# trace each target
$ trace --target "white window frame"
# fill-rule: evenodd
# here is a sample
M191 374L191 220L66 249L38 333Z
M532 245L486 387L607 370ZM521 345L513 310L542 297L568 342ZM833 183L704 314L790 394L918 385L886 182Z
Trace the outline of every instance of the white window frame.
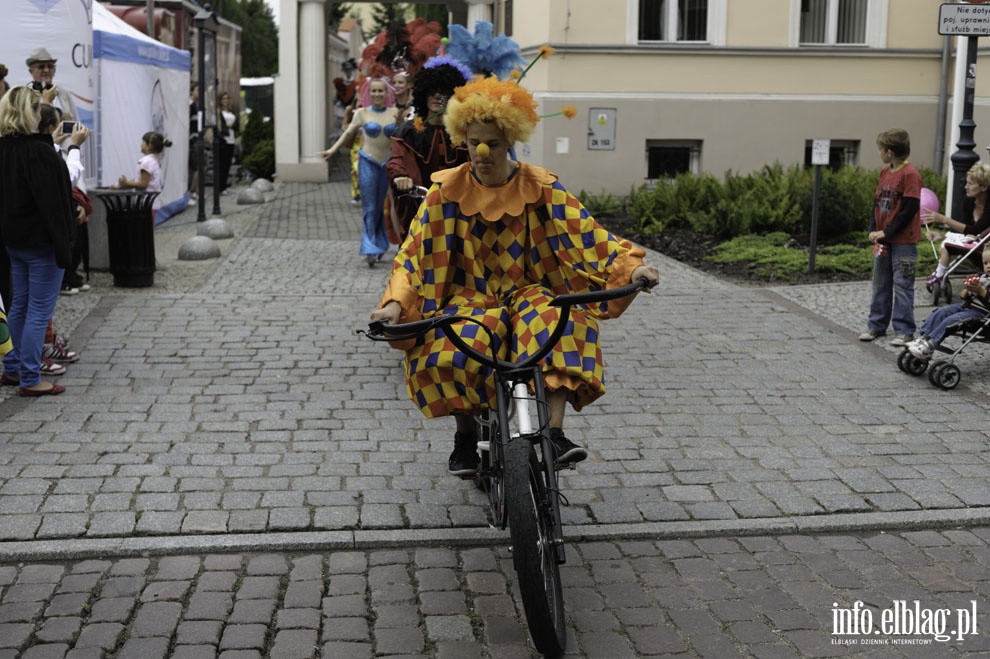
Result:
M867 15L867 22L865 32L865 44L842 44L836 43L837 34L838 0L828 0L828 21L826 31L826 44L801 44L800 39L801 5L803 0L791 0L791 7L789 33L789 46L793 48L824 47L850 47L863 46L871 48L885 48L887 44L887 29L889 0L868 0Z
M626 0L627 8L626 43L630 45L662 43L691 43L706 44L714 46L726 46L727 0L708 0L706 34L707 39L703 41L679 41L675 39L666 39L659 41L639 41L639 8L640 0ZM670 0L667 4L667 15L665 23L670 30L677 24L677 0Z

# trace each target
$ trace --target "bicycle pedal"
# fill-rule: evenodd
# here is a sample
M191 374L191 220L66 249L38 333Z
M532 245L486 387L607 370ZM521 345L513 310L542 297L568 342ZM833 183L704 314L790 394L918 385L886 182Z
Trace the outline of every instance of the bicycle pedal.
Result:
M558 463L554 462L554 470L559 471L566 469L575 470L577 462Z
M462 475L458 475L458 477L462 480L470 481L474 481L476 477L476 474L466 474Z

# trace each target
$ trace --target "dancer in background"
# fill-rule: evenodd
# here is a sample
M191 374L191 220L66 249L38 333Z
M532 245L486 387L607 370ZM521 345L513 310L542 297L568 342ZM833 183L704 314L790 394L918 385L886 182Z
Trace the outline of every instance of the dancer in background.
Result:
M383 209L389 183L385 167L391 148L391 135L395 132L394 97L391 87L383 77L370 78L362 85L360 93L362 107L355 111L353 118L345 131L331 147L320 153L327 161L360 130L362 134L362 145L359 154L359 176L362 212L362 238L359 253L364 256L369 267L374 267L388 249L389 243L384 223Z

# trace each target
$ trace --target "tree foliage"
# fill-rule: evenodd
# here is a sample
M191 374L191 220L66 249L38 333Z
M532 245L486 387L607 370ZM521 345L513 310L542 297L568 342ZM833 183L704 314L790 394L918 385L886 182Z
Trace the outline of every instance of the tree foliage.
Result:
M443 27L442 36L447 36L447 27L449 23L449 8L444 4L439 4L433 3L429 4L421 3L413 5L413 14L415 18L423 18L428 22L437 22Z
M336 2L337 3L332 3L327 6L327 17L328 25L332 30L336 30L339 25L344 18L349 15L353 8L352 4Z
M377 4L372 7L372 24L370 34L377 34L391 25L398 23L404 25L408 22L409 10L409 5L402 3L394 4Z
M278 32L271 9L264 0L214 0L212 5L217 14L226 20L241 27L241 68L243 77L255 77L270 76L278 71Z

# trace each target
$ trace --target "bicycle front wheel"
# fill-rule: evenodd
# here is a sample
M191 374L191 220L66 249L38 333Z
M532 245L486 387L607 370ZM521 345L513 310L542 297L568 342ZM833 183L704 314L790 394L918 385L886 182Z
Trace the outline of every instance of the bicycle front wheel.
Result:
M550 495L545 486L542 469L529 438L521 437L511 439L506 449L504 474L507 510L514 563L530 633L536 648L546 656L557 656L563 652L566 644L562 588L553 540L550 506Z
M492 523L495 528L504 530L506 525L505 504L505 485L502 475L504 462L502 455L499 428L498 415L492 410L486 410L482 415L476 418L476 433L480 440L487 444L479 444L481 460L475 482L477 487L488 494Z

